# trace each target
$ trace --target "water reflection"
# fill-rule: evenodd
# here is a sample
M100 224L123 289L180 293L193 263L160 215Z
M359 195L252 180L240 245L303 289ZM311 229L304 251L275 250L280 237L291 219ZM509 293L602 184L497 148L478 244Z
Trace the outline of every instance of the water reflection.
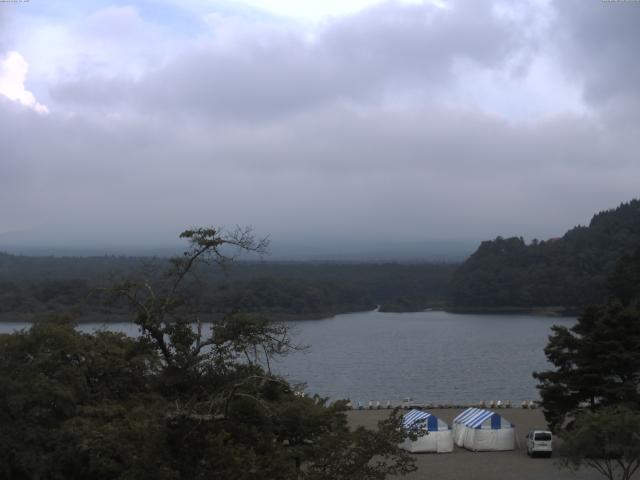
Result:
M291 354L275 363L275 369L293 382L305 381L308 387L306 391L335 399L348 398L357 401L379 400L384 403L411 396L417 401L439 403L469 403L484 400L509 400L517 402L538 397L532 371L548 368L543 352L552 324L571 325L574 319L519 315L461 315L431 311L403 314L368 312L341 315L325 320L289 322L295 342L309 346L308 351ZM80 331L91 332L100 329L108 329L132 335L138 335L138 327L129 323L95 324L80 325ZM0 332L9 332L29 327L25 322L0 322Z

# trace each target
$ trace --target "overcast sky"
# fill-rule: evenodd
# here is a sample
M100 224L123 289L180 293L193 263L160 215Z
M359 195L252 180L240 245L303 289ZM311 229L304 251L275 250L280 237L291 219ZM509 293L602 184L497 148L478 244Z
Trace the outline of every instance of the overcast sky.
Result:
M59 241L164 242L189 225L250 225L277 240L301 238L414 241L449 238L492 238L498 235L545 238L560 235L571 226L587 223L593 213L640 195L640 2L588 0L456 1L295 0L191 1L182 0L51 2L0 2L0 232L30 232Z

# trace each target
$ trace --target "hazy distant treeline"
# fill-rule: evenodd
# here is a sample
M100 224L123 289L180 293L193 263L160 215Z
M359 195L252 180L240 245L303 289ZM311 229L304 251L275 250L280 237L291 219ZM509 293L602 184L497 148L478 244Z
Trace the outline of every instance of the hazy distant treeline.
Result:
M258 312L282 318L314 318L344 312L371 309L378 305L389 311L413 311L445 303L449 293L449 281L457 265L445 264L352 263L237 262L225 273L213 267L199 270L198 275L201 281L191 285L192 295L203 313L223 314L232 311ZM103 289L125 278L132 279L139 278L165 264L169 260L121 257L92 257L82 258L28 257L0 254L0 313L32 314L73 311L85 317L95 314L118 311L118 305L106 307Z
M263 313L279 318L317 318L338 313L370 309L377 305L384 311L416 311L435 306L458 308L484 308L565 306L573 308L607 301L607 279L620 258L633 252L640 244L640 200L633 200L614 209L596 214L588 226L571 228L562 238L527 243L521 238L500 238L484 242L463 264L443 263L421 263L417 264L381 263L237 262L225 273L215 267L198 270L199 281L190 286L191 296L203 313L220 315L233 311ZM30 314L75 311L83 316L118 311L118 305L104 306L105 297L98 291L123 279L154 278L169 260L131 257L29 257L0 254L0 314Z

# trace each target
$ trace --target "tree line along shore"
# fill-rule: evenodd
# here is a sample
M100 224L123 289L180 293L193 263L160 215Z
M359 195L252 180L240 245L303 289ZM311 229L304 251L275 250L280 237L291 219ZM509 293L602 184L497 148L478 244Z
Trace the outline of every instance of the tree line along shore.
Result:
M0 478L151 478L155 479L204 478L373 480L418 472L419 461L399 446L418 435L403 424L402 410L393 410L373 428L350 425L348 402L301 395L299 388L271 371L271 360L298 348L291 340L286 325L236 309L223 316L211 331L200 328L203 297L209 291L197 266L224 266L227 258L218 248L224 244L241 245L244 250L261 251L264 245L245 232L228 233L202 227L180 235L190 243L183 256L151 265L96 292L103 296L101 304L117 313L124 309L141 331L137 338L110 331L82 333L67 316L51 316L27 329L0 336L0 393L0 466ZM572 327L553 326L545 351L551 370L531 372L537 380L545 421L563 440L562 461L573 470L586 466L601 471L620 471L622 480L629 480L640 467L640 444L636 441L640 425L640 321L640 249L618 259L607 279L607 301L587 307Z
M462 313L532 313L548 315L577 315L586 305L605 302L607 298L607 282L622 257L632 254L640 242L640 200L632 200L614 209L596 213L588 225L572 228L561 237L526 243L522 237L502 238L483 242L469 258L461 263L361 263L238 261L230 271L206 269L198 272L202 282L194 281L185 287L201 312L218 319L233 311L265 314L280 320L324 318L342 313L371 310L377 307L383 312L413 312L430 308ZM126 312L123 303L105 306L104 289L114 282L164 268L170 261L164 258L106 256L98 257L30 257L0 253L0 320L29 317L45 314L69 312L82 321L109 321Z

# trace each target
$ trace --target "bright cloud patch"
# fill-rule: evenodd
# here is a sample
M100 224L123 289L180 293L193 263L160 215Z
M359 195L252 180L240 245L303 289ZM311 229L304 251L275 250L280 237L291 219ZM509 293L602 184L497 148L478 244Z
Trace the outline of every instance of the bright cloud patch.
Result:
M29 107L42 114L48 113L48 108L44 105L38 102L32 92L26 90L24 84L29 66L25 59L18 52L12 51L7 54L0 62L0 94L25 106Z
M244 3L252 6L261 10L286 17L308 20L322 20L334 16L342 16L356 13L369 7L386 2L383 0L325 0L321 2L302 2L298 0L244 0ZM406 3L417 4L430 3L442 6L442 0L400 0L400 3Z

